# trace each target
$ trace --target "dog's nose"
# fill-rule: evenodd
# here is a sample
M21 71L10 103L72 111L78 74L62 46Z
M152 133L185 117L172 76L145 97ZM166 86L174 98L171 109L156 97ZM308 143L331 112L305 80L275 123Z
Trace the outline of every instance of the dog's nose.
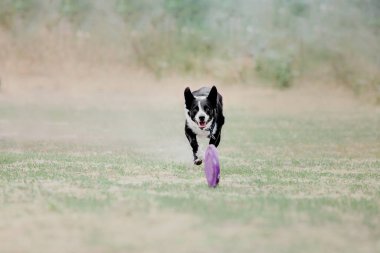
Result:
M199 120L202 122L205 121L205 116L199 116Z

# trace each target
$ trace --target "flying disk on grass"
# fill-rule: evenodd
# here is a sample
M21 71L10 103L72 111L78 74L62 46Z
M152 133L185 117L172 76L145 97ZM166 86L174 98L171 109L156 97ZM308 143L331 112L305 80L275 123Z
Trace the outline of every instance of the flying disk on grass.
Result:
M204 168L206 177L209 187L214 187L214 188L218 185L220 176L220 168L219 161L218 152L216 148L212 143L211 145L209 145L205 153L205 157Z

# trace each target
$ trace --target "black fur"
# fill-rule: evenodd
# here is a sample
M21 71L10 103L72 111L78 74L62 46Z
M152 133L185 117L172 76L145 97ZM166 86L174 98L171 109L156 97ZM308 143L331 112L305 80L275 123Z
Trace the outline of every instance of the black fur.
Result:
M185 134L192 148L194 161L195 165L200 165L202 162L197 155L199 145L197 141L197 135L203 135L210 139L208 144L214 144L217 148L221 139L221 131L225 121L223 113L223 101L222 96L218 93L217 89L214 85L212 88L204 87L193 92L187 87L184 92L185 106L188 111L186 111L188 116L185 123ZM204 125L210 127L203 127Z

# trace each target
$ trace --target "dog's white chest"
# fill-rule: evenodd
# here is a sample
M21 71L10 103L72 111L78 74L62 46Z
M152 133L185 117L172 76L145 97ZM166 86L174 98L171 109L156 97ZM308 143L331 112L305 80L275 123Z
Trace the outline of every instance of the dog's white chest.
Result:
M209 136L210 132L207 130L203 130L198 127L194 122L190 120L189 122L187 119L187 124L190 129L198 136L206 137ZM209 127L207 124L205 129L209 129L210 125Z

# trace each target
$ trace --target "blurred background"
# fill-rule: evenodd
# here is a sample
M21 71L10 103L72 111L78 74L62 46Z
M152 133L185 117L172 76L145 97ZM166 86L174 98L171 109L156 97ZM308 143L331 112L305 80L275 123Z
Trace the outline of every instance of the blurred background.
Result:
M173 75L206 78L225 84L244 84L252 86L269 86L281 89L299 85L321 85L327 89L339 86L372 103L379 103L380 67L380 2L376 0L339 0L335 1L319 0L239 0L235 1L205 0L112 0L108 1L92 0L0 0L0 73L3 77L10 73L79 73L85 73L95 69L132 70L132 75L137 70L150 74L159 79Z

